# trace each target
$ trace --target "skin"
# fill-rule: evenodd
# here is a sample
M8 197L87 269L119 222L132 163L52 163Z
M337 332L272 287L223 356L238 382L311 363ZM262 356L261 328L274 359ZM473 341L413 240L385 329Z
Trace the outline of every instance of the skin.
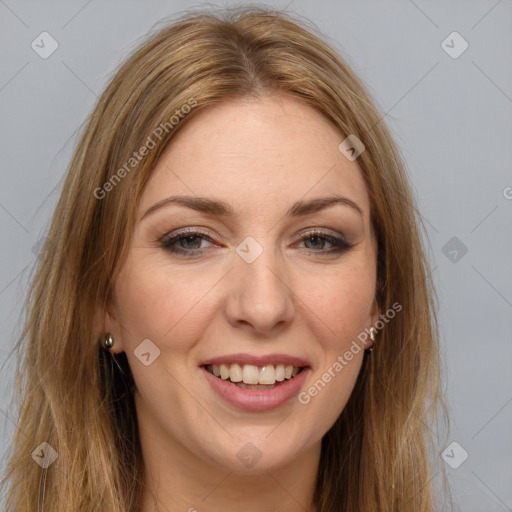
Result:
M126 352L136 385L135 399L146 474L142 506L143 512L214 511L231 510L234 503L244 503L243 511L314 510L312 502L322 439L346 405L362 364L363 349L305 406L296 397L281 407L267 412L244 412L224 402L211 388L198 365L209 358L240 352L251 354L285 353L307 359L311 367L302 390L306 390L346 352L357 335L375 323L379 314L375 300L376 272L376 243L370 220L370 200L357 161L349 162L337 148L344 137L314 109L292 98L271 96L260 99L241 99L210 108L185 124L161 157L148 182L138 207L139 220L152 205L172 195L200 196L222 200L233 208L233 216L225 217L198 212L174 203L154 210L137 223L128 259L122 265L114 290L114 300L102 315L104 332L112 333L116 352ZM285 218L285 213L295 201L335 196L348 197L363 213L343 203L303 217ZM213 242L199 238L174 244L189 252L204 251L198 256L188 257L166 251L158 241L167 234L191 226L207 234ZM333 244L323 239L299 238L314 227L329 235L343 234L353 247L342 253L329 253ZM234 249L249 235L263 247L263 253L252 263L245 262ZM147 338L159 348L160 356L146 367L133 352ZM251 468L244 467L236 454L248 441L258 448L262 458Z

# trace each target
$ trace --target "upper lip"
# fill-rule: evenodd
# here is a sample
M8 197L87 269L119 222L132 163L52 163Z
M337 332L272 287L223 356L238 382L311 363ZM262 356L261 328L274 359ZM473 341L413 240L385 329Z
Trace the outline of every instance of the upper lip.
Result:
M250 364L261 367L272 364L273 365L281 364L288 365L292 365L298 367L308 367L310 366L309 362L302 358L285 354L277 353L262 355L258 355L243 353L234 353L236 354L231 354L210 358L200 363L200 366L238 363L245 364Z

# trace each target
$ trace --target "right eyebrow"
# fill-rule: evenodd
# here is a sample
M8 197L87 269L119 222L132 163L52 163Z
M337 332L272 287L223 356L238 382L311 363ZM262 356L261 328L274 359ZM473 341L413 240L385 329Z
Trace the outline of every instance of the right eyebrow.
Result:
M222 201L208 199L208 198L189 196L170 196L172 197L165 198L159 201L145 211L140 220L143 219L156 210L161 208L170 204L178 204L195 210L201 212L213 215L222 216L227 216L232 215L233 211L230 205Z

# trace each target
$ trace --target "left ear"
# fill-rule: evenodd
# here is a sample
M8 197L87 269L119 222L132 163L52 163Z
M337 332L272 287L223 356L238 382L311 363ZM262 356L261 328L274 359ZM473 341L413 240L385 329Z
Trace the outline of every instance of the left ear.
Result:
M381 312L376 298L375 298L373 302L370 314L371 318L371 322L372 326L375 326L375 324L380 317Z
M371 325L369 326L374 328L378 331L377 327L376 329L376 324L377 322L380 318L381 312L376 299L374 299L374 300L370 314L370 319Z

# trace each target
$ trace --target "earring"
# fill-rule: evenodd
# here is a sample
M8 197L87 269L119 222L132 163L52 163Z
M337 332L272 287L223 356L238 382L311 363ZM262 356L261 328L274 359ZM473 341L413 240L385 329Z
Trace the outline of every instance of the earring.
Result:
M104 341L104 348L110 352L111 354L115 354L115 353L112 349L114 342L112 335L109 333L108 333Z
M374 342L375 340L375 334L376 330L372 327L370 329L370 339ZM372 345L369 348L365 349L365 354L370 355L374 348L374 344L373 342Z

